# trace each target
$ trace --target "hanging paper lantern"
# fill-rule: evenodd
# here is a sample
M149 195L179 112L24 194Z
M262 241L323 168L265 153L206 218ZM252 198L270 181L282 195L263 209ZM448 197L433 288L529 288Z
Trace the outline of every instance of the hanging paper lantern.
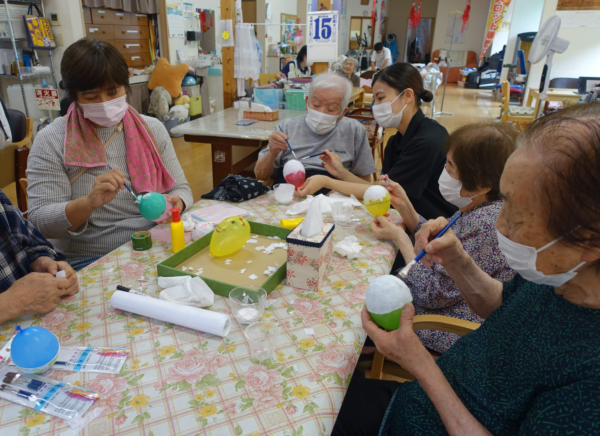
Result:
M416 8L416 0L412 2L414 3L413 4L412 7L410 11L409 18L409 27L415 27L416 29L416 21L417 17Z
M294 38L294 41L296 45L296 47L300 47L303 46L304 41L304 37L301 30L299 28Z
M471 0L466 0L466 6L462 16L462 23L463 21L461 33L464 33L466 25L468 22L470 16L471 6Z
M419 0L419 7L417 11L416 22L415 29L420 24L421 20L422 1L423 0Z

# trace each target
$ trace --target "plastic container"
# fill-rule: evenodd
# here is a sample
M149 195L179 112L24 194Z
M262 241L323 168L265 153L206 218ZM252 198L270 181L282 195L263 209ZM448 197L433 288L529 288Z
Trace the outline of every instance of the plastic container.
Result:
M287 109L301 110L305 110L306 98L308 95L308 91L302 90L290 90L292 89L286 91L286 97Z
M16 335L13 340L11 348L11 358L14 365L25 373L32 374L38 374L46 371L54 364L58 356L60 349L60 345L57 337L50 331L42 327L30 327L22 330L18 325Z
M180 208L171 208L172 218L172 222L170 226L171 235L172 243L172 250L174 254L180 251L185 248L185 242L184 227L181 221L180 216Z
M263 321L254 323L248 326L245 331L245 335L248 340L249 350L252 357L262 361L270 359L274 356L278 343L281 330L277 322L269 321Z
M280 109L280 104L284 99L284 89L254 89L254 101L257 103L263 104L273 109Z
M256 322L263 316L265 304L267 296L267 292L263 288L255 286L237 287L230 291L229 297L232 313L235 318L241 325L246 325Z

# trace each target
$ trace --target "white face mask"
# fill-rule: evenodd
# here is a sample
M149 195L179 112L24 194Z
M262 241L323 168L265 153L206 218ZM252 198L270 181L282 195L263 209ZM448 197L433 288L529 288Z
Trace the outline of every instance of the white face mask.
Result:
M561 286L565 283L574 278L577 274L576 270L587 262L582 262L569 271L561 274L547 275L537 270L536 264L537 258L537 254L551 246L562 238L559 238L538 249L511 241L496 229L499 244L499 248L507 260L509 267L516 271L525 279L536 284L557 287Z
M397 128L402 120L402 116L403 112L407 105L407 103L398 114L394 114L392 110L392 103L393 103L404 94L405 90L393 100L394 101L377 104L373 106L373 115L375 119L379 125L385 128Z
M478 195L471 197L461 197L460 192L462 188L462 181L452 178L445 168L444 169L438 181L440 192L445 200L459 208L463 208L467 206L471 203L473 198L477 197Z
M315 133L321 135L326 135L330 133L336 126L338 118L342 114L334 115L324 114L324 113L314 110L307 106L307 112L306 121L310 129Z

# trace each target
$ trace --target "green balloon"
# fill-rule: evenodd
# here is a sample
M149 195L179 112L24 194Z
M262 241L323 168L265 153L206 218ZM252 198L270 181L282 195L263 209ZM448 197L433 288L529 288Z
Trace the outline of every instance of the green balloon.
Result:
M385 314L375 314L370 312L370 316L377 325L390 331L398 329L400 325L400 318L403 308L401 308Z
M165 209L166 205L166 198L162 194L153 192L138 196L139 210L142 216L148 220L152 221L158 219L163 213Z

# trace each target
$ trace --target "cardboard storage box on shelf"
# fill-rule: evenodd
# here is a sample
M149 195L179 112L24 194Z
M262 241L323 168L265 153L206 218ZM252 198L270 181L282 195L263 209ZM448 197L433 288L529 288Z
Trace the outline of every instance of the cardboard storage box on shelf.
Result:
M323 229L318 235L310 238L303 237L300 232L304 222L299 225L287 236L286 240L288 244L287 265L287 284L292 287L315 291L318 291L324 284L327 274L330 270L333 248L333 238L332 234L335 228L334 224L328 223L324 224Z

